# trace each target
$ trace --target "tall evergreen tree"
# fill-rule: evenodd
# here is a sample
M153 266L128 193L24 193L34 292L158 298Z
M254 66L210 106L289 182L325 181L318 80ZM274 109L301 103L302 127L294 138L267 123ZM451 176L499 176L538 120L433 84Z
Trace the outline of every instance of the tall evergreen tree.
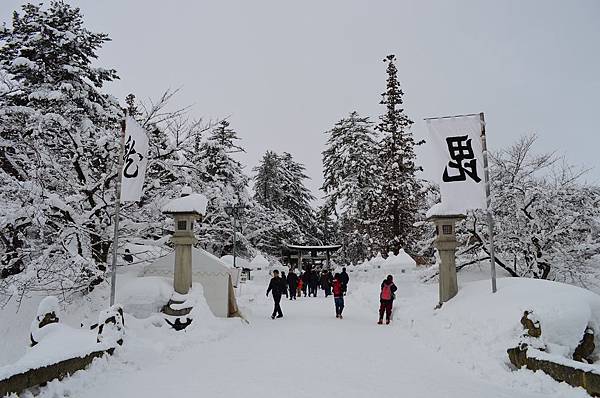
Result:
M305 241L316 243L319 239L319 233L316 225L314 208L313 210L311 203L315 198L310 191L304 184L304 181L310 178L306 175L304 165L292 159L292 155L288 153L283 153L281 160L283 173L282 178L282 189L285 194L283 199L282 208L296 223L301 229L303 233Z
M343 247L341 253L344 261L356 263L363 260L371 255L373 250L371 238L372 233L371 228L377 196L376 191L379 185L379 160L377 154L377 139L376 134L373 130L373 124L368 117L360 117L357 112L352 112L348 117L341 120L328 133L327 149L323 152L324 176L324 182L322 189L326 194L326 206L338 217L340 229L339 234Z
M381 183L381 193L378 208L378 241L383 252L393 251L396 255L401 248L411 249L418 238L417 234L418 230L414 227L423 197L420 184L415 174L423 169L415 164L416 157L414 147L423 144L424 141L415 142L410 127L413 123L404 112L402 107L404 94L398 81L394 55L389 55L383 60L387 65L387 89L382 95L381 105L385 105L386 111L380 118L380 122L376 128L383 135L380 143Z
M275 152L268 150L264 155L259 164L253 170L254 174L254 199L259 203L269 209L276 209L281 207L284 194L281 189L283 175L281 168L282 166L280 157Z
M243 167L240 162L233 158L231 154L245 151L238 143L237 133L229 127L229 122L223 120L211 132L207 140L199 144L199 150L191 160L196 174L192 186L205 194L209 200L205 216L200 228L199 240L201 245L215 255L221 256L231 252L233 243L232 220L226 211L226 207L238 204L248 207L250 200L247 190L248 178L243 172ZM245 239L239 239L240 247L238 247L239 253L247 253L249 249L244 243Z
M79 291L101 281L111 244L112 205L114 201L114 179L116 175L116 159L121 111L115 100L101 91L102 85L117 78L116 71L91 65L98 51L109 39L106 34L86 30L80 10L60 1L53 1L46 9L40 5L26 4L13 16L12 25L0 28L0 113L0 178L3 182L0 197L2 207L16 210L0 220L0 235L4 247L9 249L0 258L1 276L8 277L27 269L24 278L13 280L12 287L16 293L22 286Z
M285 234L281 236L281 240L286 240L299 243L306 242L315 242L319 240L319 231L316 224L315 213L311 206L311 202L315 198L304 184L304 180L308 178L303 165L293 160L291 154L287 153L279 155L271 151L267 151L258 166L253 169L255 173L254 198L258 203L268 209L277 211L289 218L294 225L286 227Z

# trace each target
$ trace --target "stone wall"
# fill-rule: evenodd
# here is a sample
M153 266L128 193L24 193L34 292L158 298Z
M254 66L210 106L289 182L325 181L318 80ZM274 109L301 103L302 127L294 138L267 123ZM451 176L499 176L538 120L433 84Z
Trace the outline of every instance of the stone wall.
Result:
M61 379L76 372L76 371L85 369L95 358L99 358L107 354L113 354L114 348L103 351L96 351L82 357L68 359L57 363L39 368L31 369L25 372L13 375L7 379L0 380L0 396L4 396L11 393L19 393L29 388L43 384L55 379Z

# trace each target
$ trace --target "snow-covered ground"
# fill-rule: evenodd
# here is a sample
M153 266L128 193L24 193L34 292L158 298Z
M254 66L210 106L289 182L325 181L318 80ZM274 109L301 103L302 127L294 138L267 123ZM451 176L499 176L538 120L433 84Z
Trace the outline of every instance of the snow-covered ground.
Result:
M237 319L216 319L201 302L193 326L187 332L175 332L164 326L156 315L139 320L130 314L126 318L127 334L125 344L113 357L95 361L89 370L79 372L63 382L53 382L41 389L39 397L145 397L188 396L224 397L364 397L379 396L404 397L587 397L584 391L553 381L546 375L525 370L514 371L509 368L506 349L515 344L521 331L519 320L525 303L532 306L541 322L544 335L557 351L571 345L578 337L568 337L570 331L575 331L598 316L599 297L582 289L548 282L518 279L500 279L498 294L491 295L488 281L462 283L459 295L440 310L433 310L437 300L437 285L424 285L410 272L395 275L399 287L392 326L377 325L378 293L383 271L373 270L369 272L352 273L343 320L336 320L332 297L300 298L296 301L282 300L284 319L271 320L272 300L264 296L269 276L260 272L253 273L254 279L242 285L238 302L249 324ZM137 278L128 282L137 289L136 302L142 298L143 284L148 282L157 297L163 294L162 284ZM146 307L141 313L131 306L138 317L146 317Z

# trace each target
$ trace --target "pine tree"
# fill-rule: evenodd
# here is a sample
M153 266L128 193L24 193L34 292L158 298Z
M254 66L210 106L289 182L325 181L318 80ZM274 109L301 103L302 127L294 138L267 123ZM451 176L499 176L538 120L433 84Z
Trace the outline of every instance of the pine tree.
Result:
M282 207L283 211L294 220L301 230L304 237L304 241L315 243L319 240L319 233L316 225L314 209L311 207L311 203L315 198L310 191L304 184L304 180L309 178L305 173L305 167L300 163L293 160L291 154L283 152L281 159L283 173L282 178L282 191L286 194L283 198Z
M423 170L415 164L416 156L414 150L415 145L421 145L425 141L415 142L409 127L414 123L406 116L402 107L404 94L398 81L394 55L389 55L383 60L387 65L387 89L382 95L381 105L385 105L386 111L380 118L380 122L376 128L383 135L380 143L381 183L381 193L378 206L379 212L377 225L379 246L384 253L391 251L397 254L401 248L411 249L418 238L414 224L418 219L418 215L422 200L421 186L416 176L417 172Z
M1 76L0 91L0 166L3 185L0 195L3 209L15 207L15 212L0 222L1 242L10 251L0 259L3 276L13 275L29 269L23 279L13 280L12 287L18 290L37 286L71 292L83 290L101 281L111 243L111 211L114 200L114 179L116 175L116 159L121 109L113 98L101 92L102 85L117 78L116 71L91 65L98 51L109 39L106 34L91 32L85 28L80 10L60 1L53 1L46 10L41 5L27 4L14 14L11 27L4 26L0 31L0 72Z
M373 128L373 123L366 117L360 117L357 112L352 112L348 118L340 120L328 134L327 148L323 153L324 175L324 182L322 189L326 194L326 206L338 216L340 228L339 234L343 247L341 251L342 258L347 262L357 263L372 255L371 234L371 226L374 215L374 205L376 197L376 190L379 185L379 160L377 156L377 138Z
M281 190L282 176L282 166L280 157L274 151L267 151L264 155L259 164L252 170L255 174L254 178L254 199L259 203L269 209L277 209L281 207L284 194Z
M219 123L211 132L207 140L199 144L199 151L190 160L194 167L196 174L192 185L196 187L207 196L209 200L205 216L200 228L199 241L202 246L215 255L221 256L231 252L233 243L232 221L230 216L226 213L226 207L238 204L249 206L250 200L247 190L248 178L243 172L243 166L230 155L244 151L237 143L239 139L236 132L229 127L229 123L225 120ZM247 253L250 249L243 243L247 241L242 235L238 241L240 244L239 253Z
M253 169L255 173L254 199L265 208L276 211L288 218L291 222L280 237L282 241L291 241L296 243L315 242L319 240L319 231L316 224L315 213L311 206L311 202L315 198L304 184L304 180L308 178L303 165L295 161L289 153L279 155L271 151L267 151L258 166Z

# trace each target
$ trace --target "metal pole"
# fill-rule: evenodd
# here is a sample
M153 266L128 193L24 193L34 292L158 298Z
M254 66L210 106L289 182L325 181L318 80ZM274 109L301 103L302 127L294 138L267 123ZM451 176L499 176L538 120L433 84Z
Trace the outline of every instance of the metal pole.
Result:
M116 199L114 219L114 230L113 235L114 235L112 251L112 266L111 283L110 306L114 305L115 300L116 280L117 254L119 221L121 188L122 178L123 159L126 121L127 114L125 110L125 117L121 123L121 134L118 165L118 173L116 191Z
M491 209L491 200L490 187L488 163L487 149L485 125L484 115L483 111L479 114L481 123L481 139L483 152L484 170L486 197L486 206L489 240L489 250L490 254L491 270L492 292L494 293L497 291L496 280L495 257L494 252L494 238L493 219Z
M233 265L235 269L236 267L236 223L237 209L235 205L233 207Z

